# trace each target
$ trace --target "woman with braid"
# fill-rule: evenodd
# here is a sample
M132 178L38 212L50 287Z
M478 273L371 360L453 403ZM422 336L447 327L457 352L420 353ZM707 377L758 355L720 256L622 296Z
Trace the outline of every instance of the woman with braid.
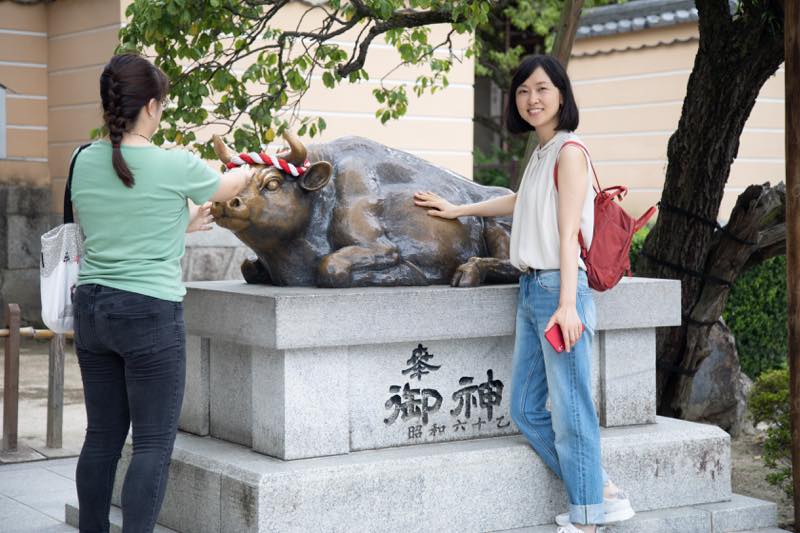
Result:
M169 83L164 73L141 56L126 54L112 57L99 79L107 138L94 142L76 156L72 197L85 237L85 253L81 263L78 285L74 296L76 349L83 381L88 428L77 466L76 479L80 510L79 526L80 532L108 532L110 503L117 463L130 426L134 451L122 490L123 527L126 533L152 532L163 499L183 394L185 373L185 332L182 301L185 291L180 275L185 231L210 229L209 200L225 201L235 196L251 178L251 171L243 167L220 175L196 156L183 150L164 150L149 141L158 128Z

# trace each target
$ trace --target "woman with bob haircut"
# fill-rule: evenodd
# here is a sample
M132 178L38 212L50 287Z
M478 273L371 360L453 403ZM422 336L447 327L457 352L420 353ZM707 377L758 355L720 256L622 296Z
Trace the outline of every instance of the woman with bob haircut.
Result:
M512 133L536 132L540 140L527 165L518 192L475 204L455 205L431 192L416 192L415 204L429 209L428 214L450 220L463 216L513 216L509 261L522 272L519 283L514 354L512 364L511 417L547 466L564 482L569 502L569 512L556 517L559 533L596 532L596 525L630 519L634 514L627 495L610 481L601 463L599 424L592 397L591 382L592 339L596 323L595 308L579 246L580 233L587 248L592 244L594 212L593 175L588 151L574 132L580 120L568 75L558 60L545 54L525 57L514 74L508 95L507 128ZM559 354L544 337L551 327L560 327L566 349ZM551 411L544 407L549 394ZM558 164L558 185L553 179Z
M73 300L76 348L84 389L88 428L75 473L79 505L79 530L83 533L108 532L110 504L118 459L131 426L133 451L121 493L124 533L151 533L162 504L184 391L186 348L182 298L186 292L181 279L185 231L210 229L209 200L224 201L233 198L247 183L253 171L242 168L221 175L191 153L181 150L164 150L149 141L158 128L169 87L167 76L146 59L130 53L112 57L100 76L100 89L107 137L93 143L75 155L72 199L85 235L85 251Z

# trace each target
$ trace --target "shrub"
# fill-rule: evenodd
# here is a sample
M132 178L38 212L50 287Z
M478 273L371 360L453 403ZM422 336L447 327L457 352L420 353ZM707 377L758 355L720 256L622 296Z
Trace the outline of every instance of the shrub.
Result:
M792 447L791 443L789 377L788 369L782 368L764 372L759 376L749 394L748 406L755 423L764 422L768 424L767 437L764 443L763 462L771 471L766 478L769 483L782 489L790 498L793 493L791 454Z
M736 339L736 344L742 370L751 378L755 378L763 372L771 369L785 367L788 349L787 342L787 295L785 265L785 256L779 256L766 261L740 275L730 293L723 316Z
M473 153L474 157L474 181L483 185L509 187L511 175L512 161L516 159L513 155L498 148L493 149L491 153L486 154L476 146Z
M637 261L644 244L644 242L652 227L652 224L649 224L644 227L634 234L631 245L629 255L630 255L631 271L635 274L637 270Z

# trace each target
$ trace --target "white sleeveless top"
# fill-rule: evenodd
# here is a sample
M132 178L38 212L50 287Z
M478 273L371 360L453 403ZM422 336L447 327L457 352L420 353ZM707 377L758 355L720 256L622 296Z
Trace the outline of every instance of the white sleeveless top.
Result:
M533 153L525 170L517 195L513 216L510 246L510 262L519 269L560 269L560 244L558 222L558 195L554 181L554 167L560 150L565 142L574 141L584 145L574 133L559 130L545 145L539 145ZM581 215L580 228L587 250L591 245L593 234L595 193L592 185L593 177L588 151L584 150L587 159L586 196ZM580 248L576 247L576 260L580 269L586 269L583 261L580 257Z

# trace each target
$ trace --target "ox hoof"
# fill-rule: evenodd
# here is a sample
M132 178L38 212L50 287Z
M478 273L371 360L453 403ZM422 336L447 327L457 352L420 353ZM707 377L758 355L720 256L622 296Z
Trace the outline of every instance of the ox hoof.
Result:
M270 284L271 282L270 277L268 272L258 259L244 259L241 265L241 272L245 281L250 284Z
M318 274L318 287L337 288L350 287L352 283L351 280L351 266L348 262L329 256L322 260L319 267Z
M456 287L472 287L479 286L481 282L481 272L477 263L471 260L466 263L458 267L451 281L451 286Z

